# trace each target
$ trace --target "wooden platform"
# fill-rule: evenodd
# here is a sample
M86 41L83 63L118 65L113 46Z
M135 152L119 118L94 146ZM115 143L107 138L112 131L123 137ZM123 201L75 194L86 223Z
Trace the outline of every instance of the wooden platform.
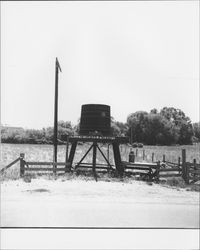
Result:
M83 136L79 135L77 136L69 136L69 141L70 143L77 142L92 142L107 143L111 143L115 142L121 144L125 144L129 142L129 141L128 137L121 137L105 136Z

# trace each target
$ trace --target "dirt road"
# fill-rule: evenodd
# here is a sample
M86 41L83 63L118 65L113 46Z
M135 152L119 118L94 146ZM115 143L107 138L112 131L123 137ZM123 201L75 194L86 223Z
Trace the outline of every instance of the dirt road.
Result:
M71 181L35 179L30 183L26 183L21 180L4 182L1 186L1 226L6 227L158 227L199 228L199 193L188 191L181 189L178 190L161 186L157 184L150 186L143 182L121 183L123 182L87 181L75 180Z

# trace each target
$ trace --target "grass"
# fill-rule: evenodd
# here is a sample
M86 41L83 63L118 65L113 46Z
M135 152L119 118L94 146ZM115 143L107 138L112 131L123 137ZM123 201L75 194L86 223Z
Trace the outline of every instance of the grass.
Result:
M1 163L0 168L4 167L12 161L19 157L20 153L25 153L25 160L30 161L52 161L53 155L53 145L41 145L13 144L1 144ZM144 161L151 162L152 158L152 153L154 153L154 161L161 160L164 153L167 161L178 162L178 157L181 156L181 149L186 148L187 161L192 162L194 158L197 160L197 163L200 163L200 143L195 145L177 146L144 146L144 148L138 148L138 156L136 157L136 161L143 161L143 150L145 150L145 157ZM8 180L10 179L15 180L20 178L19 173L19 162L6 171L1 176L1 180ZM78 146L75 156L74 162L78 162L87 150L90 144L86 143ZM129 146L121 145L120 148L122 160L128 161L128 157L130 150ZM65 146L58 146L58 161L65 161ZM175 185L181 186L180 181L176 184L177 178L173 179L175 180L168 179L168 186L177 186ZM99 154L97 154L97 163L104 163L103 157ZM91 162L92 157L92 153L91 151L87 157L86 156L85 162ZM110 146L110 162L114 165L113 158L113 152ZM102 151L107 155L107 145L101 145ZM112 178L118 178L115 176L105 176L105 181L109 181L109 177L113 180ZM69 173L67 178L74 178L74 176L70 176ZM135 147L133 150L137 153ZM51 179L51 174L48 175ZM84 176L87 178L90 176ZM103 176L99 177L103 179ZM126 178L131 178L127 176Z
M184 180L180 177L170 177L172 178L163 179L165 180L160 180L160 184L162 184L164 186L178 188L183 188L187 190L185 191L195 191L200 192L200 185L198 184L191 184L189 185L185 184Z

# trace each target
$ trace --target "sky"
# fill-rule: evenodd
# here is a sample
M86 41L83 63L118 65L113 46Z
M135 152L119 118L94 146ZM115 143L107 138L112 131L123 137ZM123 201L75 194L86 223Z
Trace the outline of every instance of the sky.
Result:
M106 104L111 106L111 114L117 121L126 122L127 116L136 111L149 111L155 107L159 110L165 106L179 108L194 122L199 122L199 1L113 1L107 2L103 1L57 2L49 1L9 2L1 2L1 124L31 128L39 128L53 126L54 110L55 60L57 56L62 70L59 76L59 91L58 120L70 121L75 125L80 117L81 105L86 104Z

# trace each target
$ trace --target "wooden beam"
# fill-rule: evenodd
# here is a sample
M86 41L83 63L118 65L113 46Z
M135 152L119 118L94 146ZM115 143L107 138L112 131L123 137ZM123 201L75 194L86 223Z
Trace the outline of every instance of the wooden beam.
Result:
M69 157L69 158L68 162L69 161L71 165L72 166L75 153L75 152L77 145L77 141L74 141L71 146Z
M93 165L79 165L76 169L86 168L91 169L93 169ZM96 165L95 169L111 169L109 167L105 167Z
M27 167L23 169L26 171L55 171L53 170L58 171L64 171L67 169L63 168L55 168L57 169L51 168L37 168L35 167L31 168L27 168Z
M159 173L159 178L163 178L172 177L180 177L183 175L179 174L172 174L160 175Z
M96 181L97 181L96 166L96 160L97 148L97 144L95 141L93 144L93 154L92 167L93 173Z
M44 165L49 166L47 165L51 165L54 166L52 165L61 166L70 166L70 162L65 163L67 162L56 162L58 163L50 162L24 162L28 165L42 165L40 166Z
M4 171L12 166L17 163L20 159L20 157L18 158L6 166L0 170L0 173L3 173Z
M127 167L129 166L125 167L125 169L138 170L148 170L148 171L152 168L149 168L145 167L147 168L143 167L145 168L139 167Z
M120 144L127 143L128 143L128 137L118 137L106 136L108 137L104 136L69 136L69 142L73 143L74 142L98 142L107 143L111 143L115 142Z
M160 172L170 172L179 171L179 172L183 170L180 168L171 168L169 169L160 169Z

